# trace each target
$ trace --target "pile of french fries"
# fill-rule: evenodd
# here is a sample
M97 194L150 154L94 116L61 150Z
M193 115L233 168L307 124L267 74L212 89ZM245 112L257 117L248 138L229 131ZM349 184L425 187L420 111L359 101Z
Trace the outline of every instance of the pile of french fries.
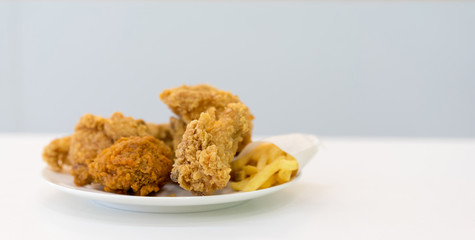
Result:
M255 148L238 159L234 160L231 164L232 172L232 180L230 183L231 188L237 191L255 191L255 190L268 188L277 185L288 182L295 176L298 170L298 162L294 157L286 153L274 144L270 143L264 143Z

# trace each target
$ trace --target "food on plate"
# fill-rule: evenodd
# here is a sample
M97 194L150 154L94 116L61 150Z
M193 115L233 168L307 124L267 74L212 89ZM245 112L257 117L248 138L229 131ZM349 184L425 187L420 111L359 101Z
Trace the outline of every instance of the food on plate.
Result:
M186 123L180 118L170 117L170 122L168 123L161 124L147 123L147 127L148 126L152 135L159 140L163 141L166 145L170 147L171 151L170 152L170 159L174 160L175 156L174 152L177 146L181 141L181 140L186 128Z
M164 90L160 95L160 99L176 114L187 124L194 120L196 120L200 117L202 113L207 111L212 107L218 117L227 107L231 103L241 103L238 97L227 91L220 90L212 86L205 84L198 84L200 85L191 86L183 85L179 87ZM244 136L244 140L240 142L238 149L239 153L251 140L252 131L248 131ZM255 117L251 114L247 114L250 129L252 130L252 121Z
M212 86L205 84L198 85L192 86L183 85L179 87L164 90L160 95L160 99L176 114L182 118L187 123L197 119L200 117L201 113L206 112L209 108L213 107L218 115L224 110L229 103L236 103L240 102L239 98L229 92L220 90Z
M173 148L173 140L174 134L170 124L168 123L157 124L153 123L147 123L147 125L149 129L152 136L159 140L164 142L165 144L171 148ZM174 157L173 151L170 151L170 159L173 159Z
M203 195L207 195L211 194L218 189L224 188L230 180L230 175L231 169L230 164L238 149L238 147L251 130L250 115L249 109L243 103L230 103L223 110L218 112L214 107L209 108L206 112L201 113L199 119L191 121L187 126L182 140L176 150L176 156L171 175L172 180L179 183L181 187L196 194Z
M241 103L238 97L229 92L220 90L209 85L202 84L194 86L185 85L175 88L164 90L160 95L161 99L179 118L171 118L170 122L175 134L173 143L176 157L171 175L172 180L179 183L181 187L196 194L203 195L210 195L216 190L225 187L230 178L230 168L229 164L233 157L251 141L253 116L245 105Z
M101 184L107 192L145 196L157 192L170 180L178 183L180 187L197 195L209 195L227 186L232 178L231 187L240 191L250 191L267 187L289 181L295 174L298 168L297 161L277 148L263 145L232 163L233 159L251 140L254 117L247 106L235 95L206 84L191 86L182 86L164 90L159 97L176 115L171 117L168 123L152 123L126 116L119 112L114 113L108 118L87 114L83 115L76 126L72 135L54 140L44 148L43 158L53 171L60 171L68 166L77 186L84 186L90 184Z
M65 136L67 137L59 138L54 140L49 144L45 147L42 155L43 159L49 166L53 171L60 171L66 166L70 166L71 164L68 157L69 150L71 138L71 136Z
M262 189L288 182L295 176L298 170L298 162L294 157L286 153L274 144L270 143L264 143L248 152L231 163L233 179L230 185L234 190L241 191L254 191L258 189Z
M181 118L171 117L170 120L170 124L172 132L173 138L172 146L172 150L175 151L178 145L181 141L187 125Z
M151 123L147 123L147 128L148 126L151 135L159 140L163 141L164 142L168 145L169 143L173 141L172 131L171 128L170 124L166 123L159 124Z
M163 185L169 181L170 173L172 166L172 161L169 157L171 152L170 147L163 142L151 136L146 136L142 137L136 136L121 138L111 146L105 149L93 160L88 164L89 174L92 176L93 182L103 185L105 191L124 194L130 194L144 196L154 192L158 192Z
M137 120L130 117L125 117L122 113L116 112L109 118L104 118L90 114L85 114L79 121L71 138L68 158L72 165L71 172L74 178L74 183L78 186L82 186L91 183L92 179L88 170L88 164L103 150L111 146L116 141L122 137L139 136L146 136L151 134L149 129L143 120Z

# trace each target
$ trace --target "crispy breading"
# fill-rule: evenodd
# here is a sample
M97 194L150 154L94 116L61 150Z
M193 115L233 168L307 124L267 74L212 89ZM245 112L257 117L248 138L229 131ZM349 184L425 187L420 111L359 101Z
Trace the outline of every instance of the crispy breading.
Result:
M110 146L121 137L138 136L146 136L151 134L149 129L143 120L137 120L130 117L125 117L122 113L116 112L108 119L103 118L99 116L95 116L91 114L85 114L79 121L71 138L69 153L68 158L72 165L71 173L74 177L74 181L76 185L81 186L91 183L92 179L88 171L88 163L92 161L102 150Z
M173 138L172 147L172 151L175 151L178 145L181 141L184 133L186 129L186 123L180 118L171 117L170 120L170 124L172 132Z
M148 122L147 125L150 130L151 135L158 139L159 140L163 141L165 144L171 148L173 147L173 134L172 130L171 125L170 123L166 123L158 124Z
M69 161L68 156L71 138L71 136L66 136L66 137L55 139L49 144L44 148L42 156L44 161L46 162L53 171L60 171L66 166L70 166L71 164Z
M103 185L105 191L117 193L139 195L144 196L159 191L162 186L169 181L170 172L172 167L172 160L169 158L171 150L165 143L151 136L138 137L137 135L132 137L122 138L117 141L111 146L103 150L93 161L88 164L89 171L95 183Z
M210 107L214 107L217 114L220 114L229 103L236 103L240 102L239 98L229 92L220 90L212 86L205 84L201 84L199 85L191 86L183 85L179 87L164 90L160 95L160 99L176 114L182 118L187 124L199 118L201 113L207 111Z
M181 141L181 140L186 128L186 124L183 120L179 118L171 117L169 123L161 124L147 123L152 135L159 140L163 141L166 145L170 147L172 151L170 157L172 159L176 158L174 152L177 146Z
M243 103L230 103L219 114L213 106L201 114L198 120L193 120L188 124L182 140L176 151L176 156L171 175L172 180L179 183L181 187L200 195L207 195L212 194L215 190L220 189L225 187L229 180L231 171L230 164L237 151L239 146L251 130L250 115L249 109Z
M237 96L209 85L202 84L194 86L183 86L163 91L159 96L178 117L170 117L170 122L166 124L153 124L127 117L120 113L114 113L109 119L89 114L82 116L71 136L51 142L44 150L43 157L53 170L59 171L65 166L71 165L71 173L77 186L81 186L95 182L103 185L106 191L140 195L147 195L158 190L171 178L183 188L199 195L207 195L226 186L230 178L230 163L235 155L245 147L251 140L253 116L246 105L241 102Z
M221 114L230 103L241 103L238 97L227 91L220 90L212 86L205 84L198 85L192 86L183 85L179 87L164 90L160 95L161 100L176 114L187 124L194 120L198 119L202 113L208 111L210 108L214 108L217 116ZM239 153L251 140L252 131L250 131L244 136L244 139L237 148ZM253 114L248 113L249 128L252 128L252 121L254 118ZM174 138L175 142L180 138Z

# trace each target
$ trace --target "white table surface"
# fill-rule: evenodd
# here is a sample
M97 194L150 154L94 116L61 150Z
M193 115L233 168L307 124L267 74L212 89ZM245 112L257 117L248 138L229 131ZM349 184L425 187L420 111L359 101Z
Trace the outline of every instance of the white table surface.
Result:
M208 212L184 214L157 214L122 211L99 206L88 200L71 196L52 188L41 179L41 171L45 166L41 159L41 150L55 135L0 134L0 158L2 162L0 178L3 187L0 199L0 239L137 239L143 237L152 237L156 239L214 239L420 239L475 239L475 139L414 139L392 138L322 138L325 147L315 159L307 165L299 182L280 192L227 209Z

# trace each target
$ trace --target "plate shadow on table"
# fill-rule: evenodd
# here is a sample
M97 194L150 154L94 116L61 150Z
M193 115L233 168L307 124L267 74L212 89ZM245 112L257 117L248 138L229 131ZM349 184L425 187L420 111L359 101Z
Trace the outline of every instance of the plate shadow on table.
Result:
M298 200L299 192L310 190L318 194L325 190L325 187L317 184L299 182L290 188L265 196L247 201L239 205L223 209L211 211L192 213L175 213L171 214L151 213L135 212L110 208L101 205L89 200L73 196L60 192L52 192L41 197L41 204L46 214L57 214L58 218L51 218L57 220L58 224L62 225L63 214L78 218L83 221L96 221L115 224L133 226L164 226L162 227L205 226L218 223L221 224L232 224L238 221L245 221L258 215L264 215L280 210L285 211L286 206Z

